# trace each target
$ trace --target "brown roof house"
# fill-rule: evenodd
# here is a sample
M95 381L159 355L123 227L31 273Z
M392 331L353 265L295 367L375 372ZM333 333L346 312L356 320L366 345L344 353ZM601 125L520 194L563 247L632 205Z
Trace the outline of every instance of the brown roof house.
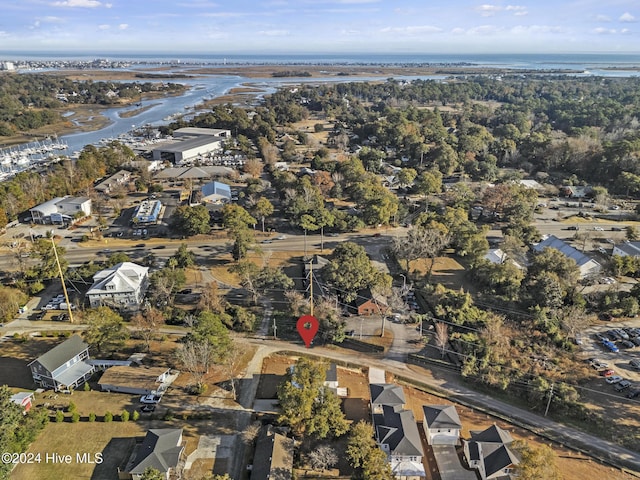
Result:
M88 345L79 335L74 335L28 364L34 381L39 387L59 391L73 389L86 382L95 371L95 367L89 363Z
M251 476L251 480L292 480L293 459L294 444L293 440L285 436L274 431L272 425L266 425L261 431L257 441L255 450Z
M388 306L383 298L372 293L370 289L364 289L357 292L357 296L353 303L354 308L359 316L368 315L379 314L381 315L385 314L389 307Z
M150 429L147 433L142 443L136 446L124 470L118 469L119 480L140 480L147 468L152 468L161 472L167 480L168 480L177 467L184 449L182 442L182 429Z
M103 391L144 395L162 395L177 376L172 373L170 368L164 367L128 366L114 366L107 369L102 376L98 383Z
M481 432L471 432L471 439L464 442L464 453L470 467L476 469L482 480L510 480L513 478L514 468L521 462L516 453L509 447L514 440L509 433L494 424L494 425Z

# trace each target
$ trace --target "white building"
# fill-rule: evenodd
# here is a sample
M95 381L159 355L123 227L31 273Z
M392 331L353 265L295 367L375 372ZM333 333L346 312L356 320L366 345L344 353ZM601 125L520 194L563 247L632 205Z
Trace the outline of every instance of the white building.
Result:
M108 269L103 270L95 274L93 278L94 282L86 295L92 308L98 307L103 305L117 308L130 309L137 309L142 303L149 284L148 275L149 268L141 266L131 262L122 262Z
M154 160L168 160L175 164L181 164L187 161L203 155L213 154L221 152L223 148L223 143L229 140L231 136L229 130L194 128L185 128L174 131L174 141L167 142L160 144L152 150Z
M602 270L602 266L598 262L579 251L553 235L549 235L539 243L533 247L534 251L541 252L546 248L552 248L557 250L567 257L573 259L576 263L579 269L580 277L584 278L588 276L597 274Z
M639 257L640 255L640 242L626 242L614 245L612 255L622 256L626 256Z
M79 213L82 218L91 214L91 199L84 197L75 197L67 196L65 197L57 197L30 209L30 212L34 223L47 224L64 224L72 223Z

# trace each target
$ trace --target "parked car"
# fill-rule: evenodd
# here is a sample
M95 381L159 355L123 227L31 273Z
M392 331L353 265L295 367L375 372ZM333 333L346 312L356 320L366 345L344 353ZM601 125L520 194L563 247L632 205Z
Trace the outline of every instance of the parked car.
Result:
M143 412L148 413L154 412L156 405L154 404L146 404L142 406L141 406L140 410Z
M45 317L46 313L44 310L40 312L35 316L35 320L41 320Z
M627 340L629 339L629 337L627 333L623 330L618 328L619 329L615 329L615 331L622 339Z
M640 394L640 389L638 388L632 388L634 389L630 389L626 396L631 399L631 398L635 398L639 396Z
M615 371L612 369L607 369L600 372L600 375L604 377L609 377L615 375Z
M640 359L632 359L629 363L631 367L636 368L634 369L640 370Z
M620 392L628 388L632 385L630 381L626 380L621 380L623 381L618 382L615 386L616 391Z
M636 345L632 341L628 340L623 340L619 343L625 348L634 348Z
M614 384L619 382L623 380L623 379L621 376L617 375L614 375L610 376L605 378L605 379L608 384Z
M604 347L613 353L618 353L619 351L618 347L613 343L609 341L603 341L602 344Z
M159 403L162 397L157 395L153 395L149 394L150 395L145 395L140 398L140 402L144 404L155 404Z
M190 288L186 288L181 290L177 293L183 295L187 295L192 293L192 289Z
M634 345L639 346L640 346L640 336L635 336L630 339L631 343L632 341Z
M588 361L592 367L596 368L597 369L602 368L606 368L608 367L608 363L604 362L597 358L589 358Z

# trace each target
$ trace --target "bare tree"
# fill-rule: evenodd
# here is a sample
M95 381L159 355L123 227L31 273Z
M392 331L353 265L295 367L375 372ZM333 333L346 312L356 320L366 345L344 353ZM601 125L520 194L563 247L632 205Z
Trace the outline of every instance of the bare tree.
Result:
M175 354L179 364L185 370L191 375L198 390L202 392L204 385L204 378L209 371L209 369L214 362L215 354L214 347L208 342L205 341L201 342L188 342L180 346L177 350Z
M313 470L323 472L327 469L337 464L339 459L334 448L333 448L328 445L321 445L314 450L310 452L307 456L308 461Z
M161 325L164 324L164 316L162 312L155 308L152 307L147 309L143 312L139 313L132 318L132 322L136 332L142 339L145 344L146 352L150 351L150 342L155 339Z
M233 399L237 400L236 380L237 370L243 355L244 348L240 348L236 342L235 345L230 346L227 352L222 365L224 373L229 379Z
M218 282L214 281L206 284L203 288L198 305L198 309L202 311L209 311L213 313L220 313L224 311L227 305L227 303L219 290Z
M261 427L261 422L255 422L250 424L249 424L241 434L242 440L246 445L252 445L256 439L260 431Z
M590 318L586 315L584 307L575 305L563 308L558 311L558 315L562 329L567 332L568 337L575 339L577 334L588 327L590 323Z
M306 312L307 307L308 303L304 297L303 294L295 290L289 290L285 291L284 295L289 306L290 311L292 316L297 317L301 315Z
M437 322L435 325L435 337L434 337L436 345L441 351L441 357L444 357L444 353L448 342L448 325L443 322Z
M448 244L450 240L449 235L436 228L415 227L410 229L406 237L398 238L394 239L392 247L393 251L397 258L405 259L406 263L406 271L409 272L410 265L410 261L422 258L427 258L431 259L431 265L429 269L428 276L430 277L435 259Z

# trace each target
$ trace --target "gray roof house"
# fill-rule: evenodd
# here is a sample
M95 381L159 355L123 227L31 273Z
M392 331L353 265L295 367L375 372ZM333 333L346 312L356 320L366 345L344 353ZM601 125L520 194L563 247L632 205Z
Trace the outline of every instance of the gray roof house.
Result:
M274 431L272 425L266 425L261 431L256 443L253 465L250 480L265 480L269 479L276 480L288 480L292 479L294 444L293 440L285 436Z
M146 469L150 467L155 469L161 472L167 480L169 480L172 471L175 471L181 456L184 450L182 443L182 429L151 429L147 433L142 443L136 446L128 463L124 470L119 472L119 478L129 478L133 480L137 480L141 479Z
M639 257L640 255L640 242L635 241L633 242L629 241L614 245L612 255L622 256L626 256Z
M108 269L103 270L95 274L93 278L94 282L86 294L86 296L92 308L98 307L104 305L117 308L128 309L137 309L141 304L149 284L148 275L149 267L144 267L131 262L121 262Z
M454 405L423 405L423 427L425 431L426 438L429 445L458 445L462 425L456 409Z
M83 384L94 373L95 368L86 361L89 359L88 346L79 335L74 335L69 338L29 364L34 382L40 387L57 391L68 390Z
M388 384L370 384L370 389L372 413L376 414L378 413L382 413L382 406L387 405L396 407L403 407L406 402L402 387L394 384Z
M541 252L546 248L552 248L557 250L567 257L573 259L576 263L579 269L581 278L582 278L599 273L602 269L602 267L599 263L553 235L549 235L539 243L533 246L533 250L537 252Z
M514 469L520 462L518 456L509 446L514 441L509 433L494 424L494 425L481 432L471 432L471 439L464 442L464 453L470 467L477 469L479 475L482 480L511 480L513 477Z
M415 418L411 410L405 410L400 406L382 405L382 414L373 415L376 439L380 447L387 455L394 476L400 480L420 478L427 477L422 462L423 451L419 432Z

